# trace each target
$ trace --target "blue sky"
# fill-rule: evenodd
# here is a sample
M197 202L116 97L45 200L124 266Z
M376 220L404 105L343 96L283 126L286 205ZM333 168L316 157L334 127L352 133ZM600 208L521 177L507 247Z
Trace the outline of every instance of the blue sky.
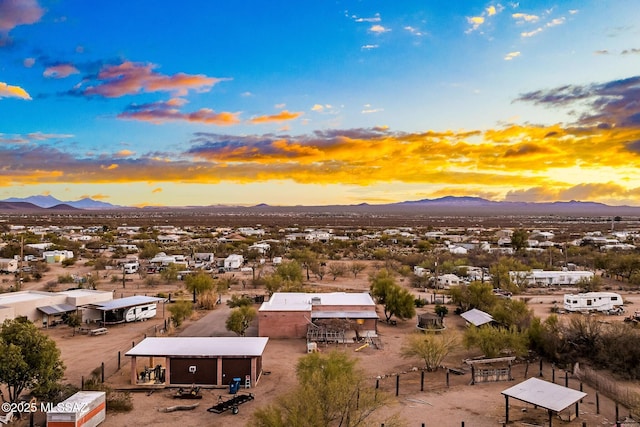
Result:
M65 201L88 197L120 205L297 204L309 205L392 202L453 195L529 201L591 200L614 204L640 205L640 30L634 1L497 2L403 1L305 2L303 7L291 1L184 1L0 0L0 199L47 193Z

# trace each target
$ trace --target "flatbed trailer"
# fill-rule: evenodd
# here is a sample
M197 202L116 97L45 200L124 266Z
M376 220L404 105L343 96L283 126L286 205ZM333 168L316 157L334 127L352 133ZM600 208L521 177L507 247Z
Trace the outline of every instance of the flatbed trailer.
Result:
M210 412L219 414L224 412L230 409L234 415L239 412L238 406L249 401L254 400L255 396L251 393L247 394L238 394L226 400L222 400L222 396L219 397L219 402L215 405L206 410Z

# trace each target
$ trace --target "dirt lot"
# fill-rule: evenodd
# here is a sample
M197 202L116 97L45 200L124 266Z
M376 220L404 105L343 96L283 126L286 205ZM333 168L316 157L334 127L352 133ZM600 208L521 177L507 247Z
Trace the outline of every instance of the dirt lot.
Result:
M357 345L320 346L320 351L344 351L359 360L359 367L364 370L372 387L378 382L381 391L390 394L390 403L376 414L370 425L379 425L392 414L399 414L408 426L460 426L463 421L467 426L478 427L502 425L505 419L505 402L500 392L529 377L539 375L538 365L517 364L513 369L514 381L471 385L469 371L462 375L449 375L449 386L446 385L446 371L425 374L424 391L421 391L421 361L401 358L400 349L405 335L415 330L415 321L411 320L392 326L380 322L379 332L384 349L365 348L356 352ZM230 424L245 425L256 408L274 401L279 394L295 386L295 362L306 353L305 340L269 340L263 359L264 373L257 386L247 391L255 393L255 400L242 405L238 415L209 413L205 409L216 403L219 396L228 396L228 389L206 389L195 411L159 412L165 407L193 402L173 399L169 390L158 390L152 393L133 392L134 411L122 414L108 414L105 426L156 426ZM129 383L129 362L124 354L131 346L164 326L163 316L169 316L160 306L156 320L110 327L107 335L97 336L75 335L64 325L45 331L57 342L67 367L65 380L77 386L104 362L107 382L113 388L127 387ZM554 425L579 426L585 421L588 426L615 425L615 406L608 398L600 396L600 414L596 414L595 392L584 384L584 390L588 395L580 406L580 418L569 422L554 421ZM186 336L198 329L197 322L208 322L215 334L228 334L223 325L229 310L223 303L206 316L198 315L173 334ZM136 278L123 289L121 283L112 283L104 279L98 285L98 289L115 290L117 295L154 294L161 292L175 292L180 285L161 285L152 289L146 288L141 280ZM512 400L509 418L517 425L547 425L547 415L543 410ZM368 290L367 270L356 278L327 279L314 285L319 290ZM561 303L562 294L552 295L531 295L528 303L539 317L547 317L555 300ZM447 367L464 368L463 359L479 355L460 348L444 362ZM543 378L564 385L565 373L544 364ZM43 283L69 271L56 267L39 283L28 283L26 288L41 289ZM464 326L461 317L451 314L445 319L448 329L460 332ZM640 306L640 294L624 294L626 302ZM569 386L577 389L581 385L570 375ZM239 285L232 293L254 292ZM603 321L621 321L621 316L610 316ZM433 306L427 305L418 312L433 312ZM117 371L118 350L121 352L121 369ZM88 267L73 268L81 275ZM626 415L624 407L620 407L620 417ZM399 389L396 397L396 382L399 375ZM627 311L635 310L631 304Z

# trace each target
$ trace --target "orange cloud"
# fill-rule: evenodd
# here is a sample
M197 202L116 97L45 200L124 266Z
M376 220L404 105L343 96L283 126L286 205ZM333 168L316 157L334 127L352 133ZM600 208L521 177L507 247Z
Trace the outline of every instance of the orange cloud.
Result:
M299 117L304 113L300 112L291 112L284 110L279 113L274 115L268 115L260 116L250 119L249 121L254 124L275 122L279 122L293 120Z
M233 125L240 122L239 113L222 112L218 113L210 109L202 109L189 113L184 113L179 110L186 102L183 98L174 98L168 101L129 106L126 112L120 113L117 117L123 119L146 121L156 124L161 124L168 121L184 121L223 126Z
M106 66L99 72L96 84L88 87L82 92L86 95L96 95L110 98L147 92L170 92L181 96L186 94L189 90L208 91L216 84L227 79L209 77L202 75L190 75L183 73L168 75L159 74L153 70L158 67L153 64L143 64L131 62L124 62L118 65L112 65Z
M60 64L58 65L50 66L45 69L42 76L49 78L56 78L58 79L65 78L71 75L79 73L79 70L74 66L70 64Z
M0 81L0 99L8 97L14 97L23 99L28 100L32 99L28 93L22 88L18 86L12 86Z
M109 195L99 194L90 195L86 194L81 196L80 195L80 199L90 198L94 200L105 200L110 198L111 197Z
M333 184L367 186L388 183L396 183L437 186L451 194L473 194L485 197L537 200L587 199L589 197L630 199L640 191L634 184L640 181L640 128L607 127L522 126L511 125L499 129L410 133L394 132L387 128L357 129L317 131L308 135L274 137L270 135L233 136L199 132L195 134L190 147L185 152L143 155L129 152L112 165L102 154L77 158L56 148L26 144L0 145L0 186L51 183L113 183L148 182L155 186L163 182L198 183L250 183L283 180L304 184Z

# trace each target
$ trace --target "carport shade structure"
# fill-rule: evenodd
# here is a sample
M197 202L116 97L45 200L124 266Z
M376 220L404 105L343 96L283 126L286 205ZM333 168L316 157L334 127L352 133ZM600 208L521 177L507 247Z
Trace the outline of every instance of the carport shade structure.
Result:
M578 415L578 402L586 396L586 393L572 389L536 378L531 378L501 392L505 397L505 423L509 423L509 397L534 405L547 409L549 416L549 426L552 427L552 416L554 412L559 413L573 404L576 404L576 418Z

